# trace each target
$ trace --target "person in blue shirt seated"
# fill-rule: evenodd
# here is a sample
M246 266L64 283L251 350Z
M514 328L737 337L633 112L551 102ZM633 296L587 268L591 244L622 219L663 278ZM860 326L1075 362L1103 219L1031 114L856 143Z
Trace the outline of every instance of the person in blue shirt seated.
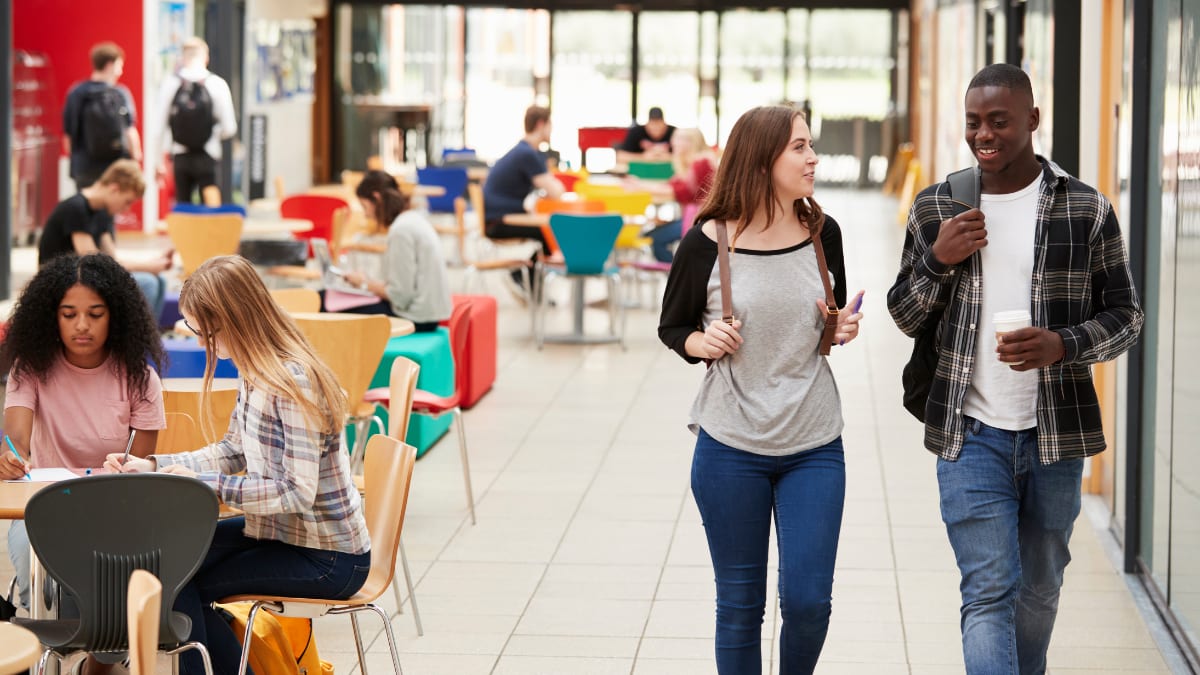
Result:
M489 238L535 240L541 243L542 253L550 253L540 228L508 225L502 221L505 215L525 212L524 199L535 190L542 191L547 198L560 198L564 192L563 186L549 171L539 146L549 143L551 128L550 109L533 105L526 110L524 121L525 135L514 147L493 165L484 186L484 213L485 232ZM519 284L521 277L519 271L513 271L512 278Z

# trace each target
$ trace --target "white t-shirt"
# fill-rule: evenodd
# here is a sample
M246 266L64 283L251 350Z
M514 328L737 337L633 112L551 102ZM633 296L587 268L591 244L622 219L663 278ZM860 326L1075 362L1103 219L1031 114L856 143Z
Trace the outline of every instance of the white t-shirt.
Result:
M1012 194L981 194L981 209L985 217L988 245L980 250L982 267L981 312L976 339L976 356L970 383L962 407L962 413L995 428L1017 431L1035 427L1038 380L1038 370L1019 372L997 359L993 315L999 311L1026 310L1031 311L1031 291L1038 203L1043 179L1040 175L1031 184Z

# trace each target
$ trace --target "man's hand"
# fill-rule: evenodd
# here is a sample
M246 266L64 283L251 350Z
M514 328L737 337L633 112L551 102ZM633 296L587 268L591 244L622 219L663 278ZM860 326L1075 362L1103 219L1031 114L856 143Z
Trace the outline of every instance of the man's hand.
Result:
M932 247L935 258L944 265L955 265L966 259L975 252L988 244L983 212L974 208L941 223L937 238Z
M1045 328L1028 327L1005 333L998 337L997 353L1000 361L1009 364L1013 370L1022 372L1044 367L1060 361L1065 355L1065 348L1061 335Z

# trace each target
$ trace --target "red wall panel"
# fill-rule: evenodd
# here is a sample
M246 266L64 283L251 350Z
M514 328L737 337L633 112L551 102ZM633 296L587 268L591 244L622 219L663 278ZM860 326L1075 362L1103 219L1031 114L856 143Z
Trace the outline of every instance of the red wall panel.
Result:
M89 51L95 43L111 39L125 51L124 73L120 81L132 91L138 113L138 126L140 132L145 108L142 98L144 54L143 37L144 15L144 0L106 0L102 2L82 2L78 0L20 0L13 4L13 40L15 48L45 53L52 65L58 114L55 118L57 133L61 134L61 109L67 91L73 84L90 76Z

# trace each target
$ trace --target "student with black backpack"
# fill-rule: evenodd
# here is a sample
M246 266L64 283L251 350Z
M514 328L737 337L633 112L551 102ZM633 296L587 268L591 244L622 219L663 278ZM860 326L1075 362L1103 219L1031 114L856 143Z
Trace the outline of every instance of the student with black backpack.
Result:
M221 141L231 138L237 133L237 121L228 82L207 70L209 48L201 38L193 37L185 41L181 50L181 65L177 72L167 77L160 93L160 114L164 124L164 146L172 157L176 199L180 203L193 202L195 194L208 186L217 184L217 168L222 154Z
M129 88L117 83L123 72L124 52L119 46L111 42L102 42L93 47L90 54L93 70L90 79L77 84L67 94L63 112L64 144L66 152L70 155L70 174L80 190L92 185L111 163L121 158L130 158L140 163L142 158L141 140L136 128L136 108Z

